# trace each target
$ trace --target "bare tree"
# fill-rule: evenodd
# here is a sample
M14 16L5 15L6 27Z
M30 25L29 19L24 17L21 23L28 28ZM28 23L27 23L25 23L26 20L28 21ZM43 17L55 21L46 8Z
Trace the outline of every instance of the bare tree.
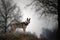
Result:
M7 31L8 26L12 23L10 22L13 22L15 19L18 20L15 18L19 17L20 18L22 16L18 13L20 13L20 11L19 7L16 7L18 6L14 3L13 2L12 0L1 0L0 7L0 16L3 18L1 19L0 17L1 20L0 21L1 25L3 21L4 24L3 28L4 26L4 33L8 32ZM20 16L19 16L15 14L19 14ZM14 10L16 9L19 8L17 9L19 10ZM3 19L3 20L2 21L2 19Z
M33 0L30 4L26 5L26 7L24 8L26 8L32 5L36 7L35 8L36 10L34 11L39 12L41 9L41 7L45 9L44 10L42 13L38 13L41 14L41 17L44 13L46 17L46 14L56 14L57 16L58 12L58 0ZM40 4L41 2L42 4L43 5Z

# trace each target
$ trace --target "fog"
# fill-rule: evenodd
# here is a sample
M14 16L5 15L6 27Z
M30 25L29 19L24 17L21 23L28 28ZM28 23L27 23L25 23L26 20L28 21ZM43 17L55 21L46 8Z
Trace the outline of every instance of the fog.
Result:
M43 15L40 17L40 14L38 14L38 12L35 12L35 10L36 8L34 8L34 6L31 5L31 6L28 7L27 8L25 8L27 4L27 5L30 4L33 0L15 0L16 3L17 3L17 5L19 6L22 12L22 14L23 16L22 16L22 21L25 21L27 17L32 19L30 20L30 24L27 26L27 28L26 28L26 32L31 32L31 33L35 33L37 36L40 37L40 34L42 34L42 28L45 28L50 30L52 31L58 27L56 25L58 25L58 21L56 20L58 15L55 14L53 15L53 14L50 14L46 16L46 17ZM42 13L43 12L44 8L41 8L40 13ZM19 32L21 29L17 29ZM33 8L32 7L33 7Z

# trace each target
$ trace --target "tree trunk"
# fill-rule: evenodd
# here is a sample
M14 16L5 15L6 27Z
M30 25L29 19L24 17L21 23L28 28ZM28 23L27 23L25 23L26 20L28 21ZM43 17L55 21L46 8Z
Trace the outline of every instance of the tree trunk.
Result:
M8 32L6 31L7 27L7 17L5 20L5 32L4 33Z
M5 16L5 33L7 33L7 29L6 31L7 27L7 10L5 13L6 18ZM5 10L6 10L6 9L5 8Z

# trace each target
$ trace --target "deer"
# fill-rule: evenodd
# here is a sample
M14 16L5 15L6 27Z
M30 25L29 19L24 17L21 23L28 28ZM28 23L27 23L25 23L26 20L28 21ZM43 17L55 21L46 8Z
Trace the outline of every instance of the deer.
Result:
M13 32L17 29L15 28L22 28L25 33L27 27L30 22L30 19L32 18L27 18L25 22L21 22L12 24L10 25L11 29L12 33Z

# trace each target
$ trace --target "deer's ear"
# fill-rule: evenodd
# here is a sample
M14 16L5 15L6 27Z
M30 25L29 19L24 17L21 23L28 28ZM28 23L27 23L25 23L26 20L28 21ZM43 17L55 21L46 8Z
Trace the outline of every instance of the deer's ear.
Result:
M30 17L29 20L31 19Z
M28 21L28 18L27 19Z

